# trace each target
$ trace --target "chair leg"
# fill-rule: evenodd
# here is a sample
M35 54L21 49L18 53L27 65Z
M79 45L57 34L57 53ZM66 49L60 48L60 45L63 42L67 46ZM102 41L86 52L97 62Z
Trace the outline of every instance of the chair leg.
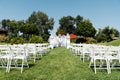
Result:
M5 64L5 63L3 59L1 59L1 64L3 68Z
M27 59L25 59L28 69L29 67L29 65Z
M103 60L100 60L100 67L102 67L104 63Z
M96 75L96 61L95 63L96 60L94 58L94 69Z
M9 60L8 69L8 74L10 72L11 64L12 59Z
M90 68L92 63L93 63L93 59L91 59L89 64L89 68Z
M6 68L6 72L9 72L10 60L8 59Z
M84 58L85 56L84 55L86 54L82 53L83 62L84 64Z
M21 72L22 73L23 72L24 60L24 58L22 61Z
M105 61L107 62L107 69L109 75L111 73L110 62L109 60Z
M34 55L34 64L36 60L36 55Z

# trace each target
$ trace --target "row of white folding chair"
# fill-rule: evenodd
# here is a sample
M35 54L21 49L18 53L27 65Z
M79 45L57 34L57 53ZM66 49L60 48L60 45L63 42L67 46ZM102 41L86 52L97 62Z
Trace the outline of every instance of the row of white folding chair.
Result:
M33 56L34 62L34 64L39 55L41 56L41 59L43 54L48 52L49 51L48 44L38 44L30 43L32 44L27 44L26 47L28 51L29 56L30 54L30 58L31 60Z
M0 60L1 64L0 67L5 68L6 68L6 72L9 72L10 70L10 68L21 68L21 74L23 70L24 63L26 63L29 68L29 66L27 60L29 57L30 59L30 54L32 54L34 58L34 62L35 62L37 54L40 53L42 56L42 53L45 53L49 51L48 46L47 44L39 44L39 48L38 45L37 43L37 45L33 44L16 44L12 45L0 45ZM22 62L21 66L18 66L18 60L21 59L22 61Z
M88 60L89 58L91 46L91 44L83 44L81 47L81 57L80 57L83 61L84 63L86 57Z
M82 54L80 53L81 49L81 44L72 44L70 48L69 48L76 56Z
M21 50L22 48L20 48L18 49L18 46L15 46L15 45L14 46L13 45L0 45L0 60L1 60L1 67L5 67L6 68L6 72L9 72L10 71L10 68L13 68L13 66L11 67L12 64L11 63L13 59L13 61L15 61L15 63L14 64L17 64L17 61L18 59L22 59L21 74L23 70L24 60L25 60L25 56L24 55L26 53L22 52L23 50ZM21 54L20 53L23 53L23 55ZM17 67L16 65L14 66ZM13 48L13 47L15 47ZM19 54L18 54L19 53Z
M34 64L35 63L37 55L37 52L35 44L26 44L26 48L28 52L29 57L30 61L32 59L34 60Z
M73 53L75 53L75 55L80 55L80 59L82 59L84 63L86 57L87 58L90 56L88 56L90 53L90 48L91 44L72 44L71 46L73 47L70 48ZM87 54L87 57L86 56Z
M42 59L42 56L47 54L49 52L50 48L49 49L48 44L35 44L38 56L40 55Z
M91 56L90 54L91 60L89 66L90 67L92 62L93 64L94 62L94 70L96 75L96 69L103 69L107 69L108 74L111 73L111 68L112 70L114 65L110 63L114 60L116 64L116 60L119 61L120 61L120 48L118 47L104 46L93 46L91 49ZM100 65L101 66L97 67L96 61L100 60L98 61L100 61ZM103 64L105 64L104 68L103 67L102 68Z
M76 56L79 55L81 57L82 45L80 44L71 44L71 47L69 48L71 52L75 54ZM82 58L80 58L80 59L81 59Z
M90 59L89 68L93 62L94 66L93 64L95 73L96 75L96 70L99 69L106 69L109 75L110 72L109 71L110 68L109 67L108 61L106 57L108 55L106 55L108 48L109 47L103 46L92 46L91 48ZM99 67L98 68L98 63L99 63ZM98 61L99 61L99 62L98 62Z
M107 46L103 45L89 44L72 44L72 47L70 48L72 52L76 54L76 55L80 54L82 56L83 60L84 63L85 54L88 53L89 58L90 56L90 59L89 68L93 62L94 65L94 69L96 75L96 69L106 69L109 75L110 72L111 74L111 69L113 69L114 64L111 64L111 61L116 60L120 61L120 48L119 50L120 47ZM99 60L100 62L99 67L97 67L97 64ZM116 57L115 55L116 53Z

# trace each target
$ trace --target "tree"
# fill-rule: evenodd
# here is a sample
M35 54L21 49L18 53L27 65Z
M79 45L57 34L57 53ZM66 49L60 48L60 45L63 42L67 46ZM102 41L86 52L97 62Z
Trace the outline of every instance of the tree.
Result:
M18 28L17 29L18 25L17 27L17 21L13 20L11 21L8 19L3 19L2 22L2 27L4 30L8 30L11 34L12 35L16 36L15 35L17 34Z
M113 34L112 38L117 37L119 37L119 31L117 29L113 28L111 28L111 33Z
M54 29L53 28L54 23L54 19L52 18L49 19L47 14L43 12L37 11L39 12L33 12L29 18L28 18L27 22L31 24L33 24L37 27L39 34L39 35L43 37L44 34L49 35L50 34L50 30Z
M59 20L60 28L59 26L60 29L65 31L65 33L74 33L75 27L75 21L74 17L70 16L65 16L67 17L63 17Z
M60 26L59 27L57 31L58 34L61 30L62 33L64 31L66 33L73 33L79 36L90 37L94 37L96 33L96 30L92 24L89 19L85 20L84 20L82 16L78 15L77 14L76 18L75 18L71 16L62 17L59 21Z
M65 31L62 29L58 28L57 33L56 31L56 35L61 34L61 35L65 35Z
M96 36L97 41L99 42L103 42L107 41L108 42L113 40L115 36L116 37L119 37L119 31L117 29L111 28L108 26L107 26L103 29L99 29L98 34Z
M18 32L17 22L15 20L11 20L13 21L10 21L6 24L8 24L8 30L12 37L13 35L13 37L17 36Z
M81 22L80 21L76 29L76 34L81 36L88 37L94 37L96 33L96 30L93 26L89 19L85 20Z
M3 19L2 22L2 27L4 30L8 29L8 27L10 20L8 19Z
M83 22L83 17L79 15L77 15L76 19L75 17L76 26L80 25L79 24L79 23Z
M2 27L5 31L7 24L7 23L5 19L3 19L2 22Z
M96 33L96 37L95 37L97 41L98 42L106 42L107 40L107 38L105 34L103 34L102 29L99 29L97 35Z
M24 25L20 27L20 32L22 32L24 37L27 39L29 39L34 33L34 35L38 35L39 32L37 28L34 24L26 23Z

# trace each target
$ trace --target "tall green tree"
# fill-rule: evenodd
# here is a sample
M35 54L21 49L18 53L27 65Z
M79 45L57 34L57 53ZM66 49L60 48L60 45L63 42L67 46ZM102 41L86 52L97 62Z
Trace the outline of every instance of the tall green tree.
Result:
M79 15L77 15L75 19L76 25L77 27L79 24L79 23L83 22L83 17Z
M20 32L24 33L23 34L23 37L27 39L27 40L33 35L38 35L39 32L37 28L34 24L26 23L24 25L20 27Z
M7 23L7 22L4 18L2 21L2 28L5 29L6 29Z
M50 34L50 30L54 29L53 28L54 23L54 19L53 18L49 18L47 14L43 12L39 11L37 12L33 12L29 18L28 18L27 22L31 24L33 24L37 27L39 35L43 37L44 37L44 34L45 36Z
M13 37L17 36L18 32L18 28L17 23L15 20L11 20L13 21L10 21L6 24L8 24L8 30L12 37L13 35Z
M88 18L87 20L85 20L81 22L78 23L76 30L76 34L81 36L88 37L94 37L96 33L96 30Z
M6 30L8 29L10 20L8 19L3 19L2 22L2 27L5 31Z
M70 16L65 16L67 17L63 17L59 20L60 28L59 26L60 29L65 31L65 33L74 33L75 27L75 21L74 17Z

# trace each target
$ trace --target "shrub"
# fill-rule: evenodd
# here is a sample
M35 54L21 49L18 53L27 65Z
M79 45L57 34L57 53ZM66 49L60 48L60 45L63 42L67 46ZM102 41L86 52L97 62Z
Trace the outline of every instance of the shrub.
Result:
M16 38L12 38L10 42L12 44L22 44L26 41L22 38L20 37L14 37Z
M76 39L76 43L85 43L86 41L85 37L78 37L80 38Z
M72 43L76 43L76 39L70 39L71 44Z
M88 37L78 36L80 37L76 39L76 43L89 43L87 44L92 43L96 43L97 42L94 38L90 37Z
M49 35L47 34L43 34L42 37L44 40L45 41L47 42L49 37Z
M30 43L43 43L43 38L39 36L33 35L32 36L29 40Z
M7 40L7 36L3 35L0 35L0 42L5 42Z
M86 39L86 43L90 44L91 43L97 43L97 42L94 38L90 37L89 37L87 38Z

